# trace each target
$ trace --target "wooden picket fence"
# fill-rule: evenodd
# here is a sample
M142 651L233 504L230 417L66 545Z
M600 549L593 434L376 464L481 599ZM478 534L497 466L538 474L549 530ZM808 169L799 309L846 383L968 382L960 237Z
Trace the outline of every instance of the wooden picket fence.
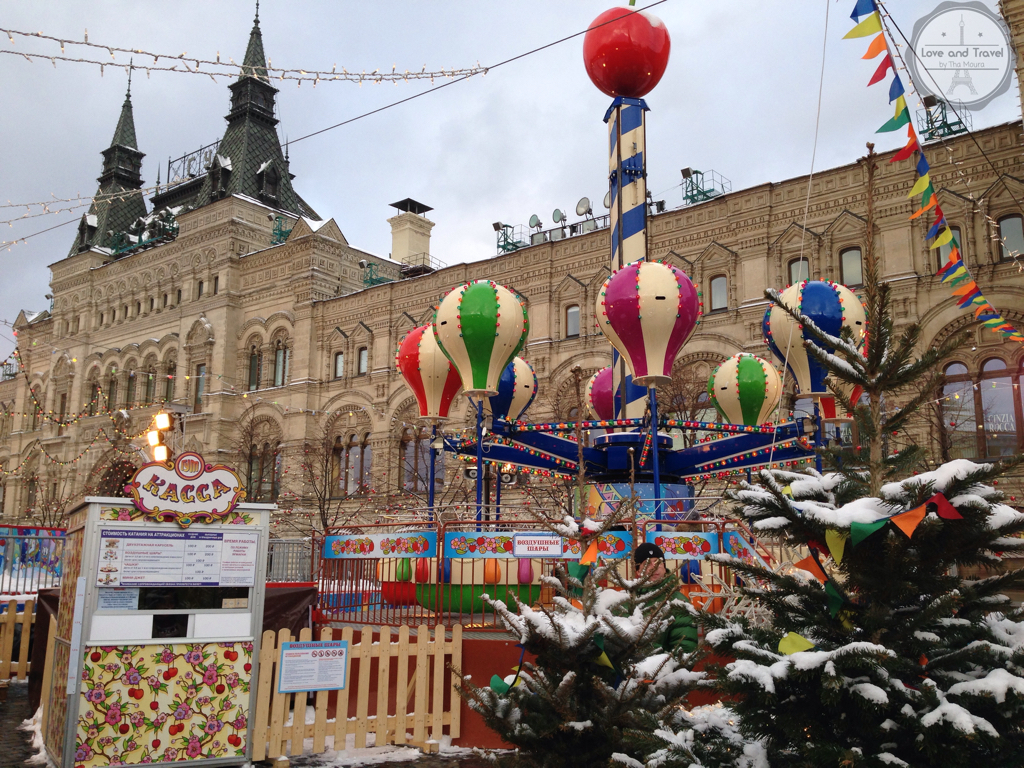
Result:
M345 749L348 735L354 733L354 747L366 747L367 733L374 733L376 746L391 743L426 747L428 742L439 742L446 728L452 739L460 736L460 700L455 688L462 662L462 625L452 626L449 640L444 626L420 627L411 641L409 625L399 627L395 643L392 627L380 627L379 643L373 641L373 627L361 627L360 643L353 644L353 628L344 628L341 638L349 643L345 689L335 692L315 691L314 721L306 724L307 693L280 693L277 689L281 643L295 641L288 630L264 633L261 647L255 719L253 725L253 761L303 754L303 739L312 739L312 754L325 751L327 737L333 735L335 750ZM322 628L320 640L335 640L331 628ZM313 635L308 628L301 630L298 641L310 641ZM336 718L328 720L328 708L335 698ZM347 717L354 697L355 718ZM352 662L359 660L357 675L352 675ZM371 680L376 682L376 696L371 697ZM448 709L444 709L446 691L448 695ZM376 700L371 714L371 698Z
M8 602L0 616L0 686L6 686L12 678L21 681L27 680L30 669L31 630L35 620L34 599L24 601L24 610L18 613L18 602L13 600ZM21 629L20 641L17 660L13 658L16 627L20 625Z

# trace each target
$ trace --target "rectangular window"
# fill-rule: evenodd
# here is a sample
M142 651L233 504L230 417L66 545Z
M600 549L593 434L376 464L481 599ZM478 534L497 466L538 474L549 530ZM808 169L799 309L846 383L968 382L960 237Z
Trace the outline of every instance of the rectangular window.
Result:
M151 372L144 374L146 378L145 387L145 404L150 405L153 403L155 386L155 375Z
M278 347L275 352L274 377L274 386L279 387L284 385L285 381L287 350L282 347Z
M58 435L63 435L65 428L64 420L65 420L67 409L67 400L68 396L67 393L62 393L60 396L58 416Z
M164 397L165 401L169 401L173 400L174 394L174 374L175 364L172 362L169 367L169 371L166 380Z
M204 282L199 280L198 285L197 294L197 298L202 298L204 290Z
M809 264L806 258L792 260L789 264L789 284L794 285L809 279Z
M847 248L842 251L840 255L841 265L841 279L843 284L849 287L854 287L863 285L863 277L861 248Z
M572 305L566 308L566 338L574 338L580 336L580 307L577 305Z
M213 295L217 295L219 291L219 276L215 276L213 283Z
M136 390L136 377L130 373L127 384L125 407L131 409L135 402Z
M1018 215L1012 215L1001 218L998 223L1001 246L1001 259L1006 260L1012 260L1024 255L1024 226L1022 226L1022 217Z
M258 389L259 385L260 361L260 354L253 351L250 355L249 364L248 387L248 391L254 391Z
M165 309L168 305L168 294L164 293L163 295L162 301L162 305Z
M713 311L723 310L728 308L727 285L727 276L716 276L711 281L711 301L710 310Z
M155 307L155 298L151 297L150 296L149 303L149 311L153 311Z
M176 294L176 305L180 305L181 301L182 292L181 289L177 289Z
M362 375L367 373L368 369L368 347L361 347L358 352L358 374Z
M334 355L334 378L336 379L344 377L344 353L339 352Z
M196 382L195 389L194 412L201 412L203 407L203 398L205 391L206 364L198 364L196 367Z

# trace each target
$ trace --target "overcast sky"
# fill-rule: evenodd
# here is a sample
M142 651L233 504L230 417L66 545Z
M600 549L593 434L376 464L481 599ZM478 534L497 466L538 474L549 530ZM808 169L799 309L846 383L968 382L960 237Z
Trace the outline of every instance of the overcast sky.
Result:
M582 36L450 87L291 146L295 189L325 218L334 217L352 245L384 256L390 252L389 203L409 196L433 207L432 255L449 264L486 258L496 251L492 221L525 224L534 212L549 227L553 208L571 211L584 194L593 200L596 214L607 187L606 131L602 118L610 100L589 82L582 63ZM664 79L648 97L648 188L671 207L681 204L680 168L714 169L730 180L735 190L805 174L810 171L823 43L825 62L816 169L854 162L872 139L882 151L904 144L903 133L873 134L890 115L885 85L865 88L877 62L862 61L866 40L844 41L854 0L667 0L652 11L668 24L673 52ZM274 65L305 69L412 70L491 65L584 29L610 2L606 0L479 2L263 0L260 15L266 52ZM0 117L0 202L19 203L94 194L103 151L113 135L127 80L121 70L77 63L29 62L7 50L61 54L55 42L0 37L3 104ZM0 1L0 27L81 40L87 28L90 42L163 53L242 59L252 24L253 1L126 0L20 3ZM165 177L167 160L220 139L225 126L229 80L189 74L136 72L131 92L146 185ZM362 85L323 82L316 88L278 82L279 134L294 139L427 89L428 83ZM20 309L46 309L50 264L66 255L75 236L74 223L1 251L0 320L13 321ZM1016 79L1010 91L973 116L975 129L1021 118ZM24 220L0 229L0 240L12 240L79 217L80 210ZM891 0L890 12L907 35L938 0ZM106 51L68 46L64 55L110 61ZM11 351L10 329L0 327L0 356ZM25 210L4 208L2 220Z

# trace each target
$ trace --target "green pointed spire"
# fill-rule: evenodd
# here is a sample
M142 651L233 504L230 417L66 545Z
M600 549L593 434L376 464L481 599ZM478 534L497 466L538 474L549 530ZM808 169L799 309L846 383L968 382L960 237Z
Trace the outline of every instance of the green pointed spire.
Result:
M264 81L268 81L267 67L261 32L259 24L258 7L257 3L256 15L243 62L240 78L250 76Z
M138 150L137 144L129 84L129 90L123 103L120 115L111 144L113 146L120 146Z

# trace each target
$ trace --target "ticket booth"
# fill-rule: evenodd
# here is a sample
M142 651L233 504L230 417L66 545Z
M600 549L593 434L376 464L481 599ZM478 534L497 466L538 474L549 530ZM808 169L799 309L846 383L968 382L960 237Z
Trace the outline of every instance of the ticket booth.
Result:
M185 453L172 462L143 465L126 488L131 498L89 498L70 515L52 666L48 703L43 724L44 743L51 760L61 768L147 764L242 765L249 755L251 713L255 711L255 684L262 622L269 517L274 505L241 503L245 491L236 473L226 466L209 464L197 453Z

